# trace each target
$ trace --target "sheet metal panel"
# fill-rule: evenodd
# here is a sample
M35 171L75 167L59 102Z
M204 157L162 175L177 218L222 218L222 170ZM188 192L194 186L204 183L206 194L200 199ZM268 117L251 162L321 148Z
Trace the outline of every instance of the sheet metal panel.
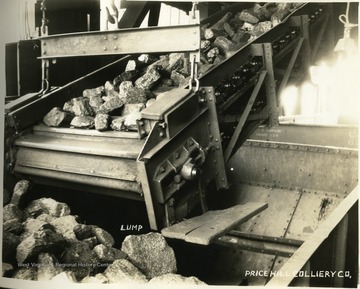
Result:
M330 146L346 148L351 148L358 149L358 128L351 126L330 126L308 125L281 124L278 126L273 127L261 126L248 138L256 140L296 143L324 146Z
M236 186L236 190L239 195L238 202L243 203L255 201L260 201L268 203L268 208L237 228L239 231L261 235L276 237L284 237L289 223L297 205L297 203L300 197L300 193L296 191L285 190L262 187L248 185L246 184L241 184Z
M144 142L143 141L127 139L126 140L120 139L113 140L103 139L92 139L94 140L79 137L63 138L61 136L55 137L46 136L29 134L31 135L26 135L16 140L14 145L21 147L37 148L52 151L60 151L99 156L110 156L135 160L137 157L141 149Z
M38 169L51 170L70 173L74 174L73 180L76 181L78 175L86 175L90 177L97 177L107 179L116 179L136 182L138 179L135 160L133 160L110 157L91 155L73 153L65 151L52 151L22 147L18 149L17 156L17 160L16 165L24 167L29 167Z
M234 229L247 233L252 234L276 237L284 237L297 205L301 194L297 191L271 188L238 183L232 185L231 191L235 192L231 198L232 203L238 204L255 201L268 203L268 208ZM232 280L233 285L240 280L246 284L262 286L266 284L269 274L272 274L276 255L271 255L234 248L230 249L228 248L222 250L219 256L219 263L228 265L229 280ZM233 180L231 176L228 177Z
M247 141L236 153L229 162L229 175L234 183L241 181L245 182L264 183L280 188L300 188L321 191L336 192L340 194L346 194L356 185L358 176L358 163L357 150L344 149L327 147L305 146L298 144L288 144L271 142Z
M70 182L74 184L81 184L82 186L77 189L84 190L88 190L88 187L93 187L98 188L99 193L102 193L102 188L122 191L135 192L137 196L142 196L142 191L141 187L139 183L120 180L114 179L108 179L100 178L95 176L83 175L76 175L75 179L74 174L65 172L61 172L52 170L46 170L35 168L20 166L16 165L14 171L19 174L24 174L30 176L33 180L41 179L45 179L50 180L47 184L54 185L57 183L55 181L51 183L51 180L57 180L62 181L66 183ZM38 183L44 183L43 181ZM75 186L71 188L75 188Z
M302 193L302 196L297 209L290 224L286 237L305 240L309 238L311 235L321 224L329 215L343 200L345 196L343 194L339 194L324 192L315 192L307 191Z

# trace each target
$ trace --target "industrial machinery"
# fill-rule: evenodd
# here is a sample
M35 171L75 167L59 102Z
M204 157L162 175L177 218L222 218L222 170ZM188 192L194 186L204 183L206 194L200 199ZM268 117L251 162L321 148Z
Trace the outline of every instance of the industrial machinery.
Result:
M297 273L323 268L324 264L313 262L310 257L316 252L326 257L320 246L335 227L334 258L325 270L349 271L351 266L346 249L349 222L346 216L357 200L357 128L352 126L308 126L279 123L279 94L292 78L306 79L309 66L316 58L323 37L332 42L328 28L333 11L331 5L314 3L299 5L276 26L248 43L198 77L196 71L199 60L201 25L216 22L229 11L240 11L249 7L252 3L236 3L201 21L193 8L193 24L179 26L121 29L112 31L90 32L45 36L41 38L42 91L34 95L22 97L6 105L6 161L9 172L25 176L38 183L81 189L87 191L144 201L151 229L162 230L165 237L187 239L198 230L210 231L203 223L188 226L182 222L196 205L200 205L205 217L208 186L215 183L218 209L240 205L239 209L230 215L232 221L213 235L209 243L220 247L214 272L217 283L260 285L295 284L300 279L308 285L310 281ZM142 110L137 132L99 131L64 128L50 128L39 122L49 110L82 93L84 89L98 86L125 69L126 63L140 53L165 53L177 51L188 52L193 73L188 86L165 91L152 106ZM65 57L115 55L120 54L121 58L59 88L52 89L49 68L52 60ZM348 281L339 276L325 285L342 286ZM249 209L246 205L253 202L255 206ZM153 38L166 41L153 42ZM182 234L176 235L179 226ZM356 250L353 242L349 248ZM302 253L302 260L295 259ZM193 242L203 244L202 240Z

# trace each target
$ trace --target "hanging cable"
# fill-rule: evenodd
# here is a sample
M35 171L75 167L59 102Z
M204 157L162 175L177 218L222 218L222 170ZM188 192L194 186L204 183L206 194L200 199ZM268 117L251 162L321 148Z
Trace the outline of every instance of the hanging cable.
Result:
M357 25L359 24L350 23L349 18L350 2L347 2L346 14L341 14L339 17L339 21L344 24L345 31L344 34L346 33L350 33L351 28L359 26Z

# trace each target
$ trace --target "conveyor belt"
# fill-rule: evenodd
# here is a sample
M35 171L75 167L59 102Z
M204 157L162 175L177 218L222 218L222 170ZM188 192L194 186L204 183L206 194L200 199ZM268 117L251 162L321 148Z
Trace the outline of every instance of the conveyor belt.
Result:
M194 93L179 97L172 107L159 106L159 119L145 115L148 130L142 136L147 138L139 141L139 134L135 133L110 131L101 133L94 130L85 130L58 128L47 128L43 126L32 127L29 135L25 133L14 142L16 152L14 172L27 175L39 182L46 182L51 184L52 180L76 185L84 190L109 189L125 193L132 198L145 198L149 217L154 219L155 210L159 212L157 219L180 220L187 214L195 202L189 199L199 199L198 194L199 189L193 179L199 175L201 179L199 187L207 185L215 178L217 188L226 188L227 185L219 126L215 104L216 94L214 87L237 72L243 65L247 65L253 57L263 57L266 49L268 55L263 63L268 69L272 69L271 41L287 34L293 25L287 18L283 23L278 25L254 41L245 46L223 62L211 69L199 79L202 90L202 97ZM53 107L62 107L66 101L81 94L84 89L103 85L106 81L124 71L127 63L133 56L126 56L83 77L38 98L18 109L10 110L6 117L10 125L19 133L37 123ZM271 76L267 71L267 80L272 81L272 101L275 102L274 80L270 80ZM306 13L307 5L294 11L292 15ZM257 73L264 68L259 64L253 72L255 79ZM139 156L145 152L152 156L138 161ZM159 203L160 209L153 208L153 196ZM267 106L275 110L277 105L268 101ZM201 171L196 168L195 161L204 166ZM288 47L292 48L291 44L296 38L288 42ZM269 38L265 47L262 43ZM156 228L154 220L151 228ZM274 118L276 114L267 113ZM240 3L236 6L245 8ZM220 18L212 18L213 22ZM247 86L254 84L250 82Z

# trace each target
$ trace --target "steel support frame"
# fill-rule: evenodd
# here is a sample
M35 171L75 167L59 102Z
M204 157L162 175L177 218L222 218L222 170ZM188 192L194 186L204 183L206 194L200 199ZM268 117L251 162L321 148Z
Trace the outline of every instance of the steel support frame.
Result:
M295 62L297 59L299 55L300 50L304 41L304 37L300 37L296 46L295 50L294 50L288 65L283 78L279 87L278 92L278 96L282 95L281 94L281 93L286 86L288 82L289 78L295 64Z
M254 88L250 97L243 113L241 116L239 121L234 132L226 149L224 155L225 163L227 163L231 156L233 152L238 139L247 119L258 95L261 87L267 75L267 71L263 70L260 74L257 82Z
M305 73L305 79L309 74L309 72L307 68L310 68L311 64L311 60L312 50L310 44L309 25L309 16L307 15L302 15L300 18L301 26L300 24L301 34L304 39L302 57L302 61L304 65L303 67L305 68L304 75Z
M277 126L279 123L278 119L279 115L278 102L276 90L276 83L274 73L273 55L272 51L272 47L271 43L262 43L263 52L263 56L266 72L267 70L266 88L266 92L267 102L269 109L270 116L269 117L269 126Z
M315 60L320 46L321 40L323 39L329 20L329 14L326 14L321 26L320 30L317 36L311 52L311 63L314 63Z

